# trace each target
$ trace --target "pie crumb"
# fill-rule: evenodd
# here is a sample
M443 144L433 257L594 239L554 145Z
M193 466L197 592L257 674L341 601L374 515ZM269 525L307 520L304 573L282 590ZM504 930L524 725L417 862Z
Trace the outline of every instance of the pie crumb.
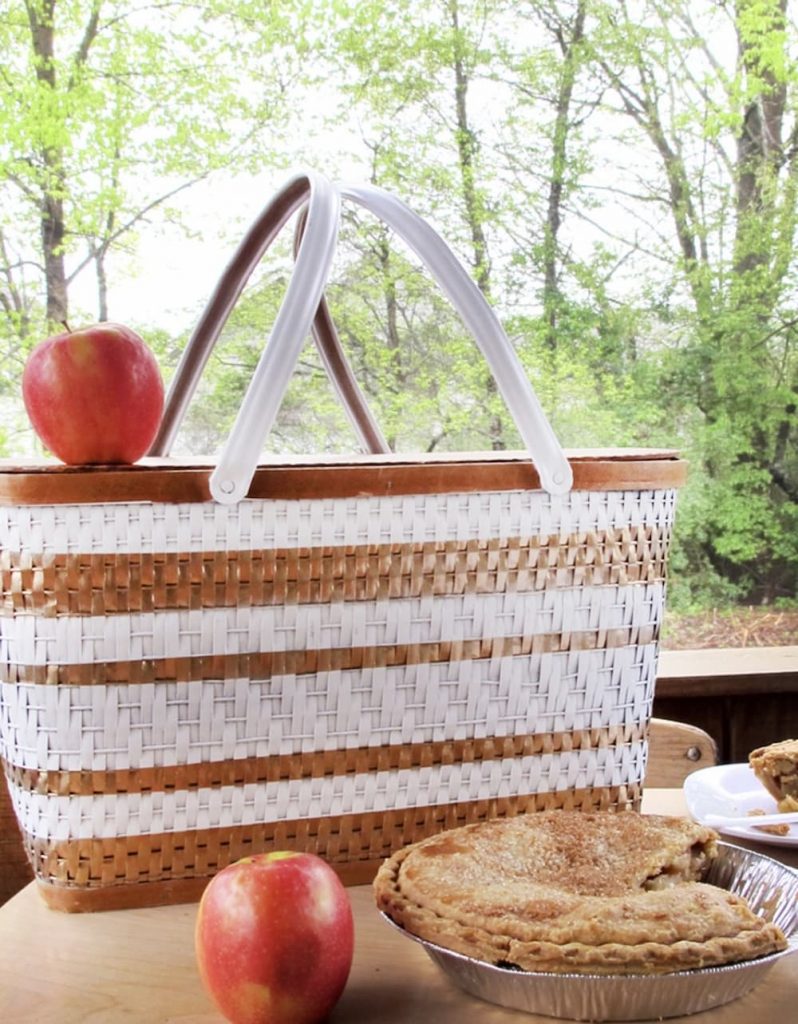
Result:
M786 824L758 825L754 824L751 826L762 832L778 836L787 836L790 832L790 826ZM761 808L755 808L748 811L748 816L754 817L764 815L768 812Z

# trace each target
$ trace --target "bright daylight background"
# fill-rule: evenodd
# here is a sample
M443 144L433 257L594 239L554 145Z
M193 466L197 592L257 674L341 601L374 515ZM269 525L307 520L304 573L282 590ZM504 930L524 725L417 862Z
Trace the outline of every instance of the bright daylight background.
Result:
M290 173L310 166L335 178L375 182L400 196L441 230L499 315L565 446L649 445L679 448L691 461L690 483L681 496L669 600L676 611L753 607L794 613L798 572L797 338L798 86L794 0L431 0L421 6L408 0L188 0L9 0L0 11L0 96L0 455L40 454L20 402L20 374L30 348L60 324L120 319L146 336L169 379L205 300L252 218ZM519 438L470 338L407 250L374 219L348 208L328 294L336 323L356 374L387 436L398 451L517 447ZM214 453L229 428L284 291L291 261L289 231L257 272L229 323L179 439L179 451ZM356 443L309 342L266 447L269 452L352 451Z

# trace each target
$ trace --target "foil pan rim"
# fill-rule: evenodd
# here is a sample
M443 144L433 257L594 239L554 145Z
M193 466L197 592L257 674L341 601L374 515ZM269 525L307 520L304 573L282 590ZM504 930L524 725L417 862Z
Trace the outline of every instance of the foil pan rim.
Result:
M719 842L713 883L746 896L755 912L764 911L768 919L778 919L787 939L787 948L755 959L657 974L616 974L536 972L503 967L450 950L410 933L381 911L381 915L396 931L418 943L452 983L471 995L504 1007L565 1019L592 1021L637 1021L685 1016L731 1002L756 987L776 963L798 951L798 871L770 857L732 844ZM773 891L782 895L774 908Z
M555 972L531 971L519 968L508 968L477 959L436 944L408 931L394 921L384 911L379 911L382 918L393 928L404 936L416 942L428 952L475 967L485 972L514 979L548 980L605 984L610 983L654 983L665 978L694 977L699 974L721 976L754 965L763 967L798 952L798 935L789 938L787 948L752 959L705 967L658 973L623 973Z

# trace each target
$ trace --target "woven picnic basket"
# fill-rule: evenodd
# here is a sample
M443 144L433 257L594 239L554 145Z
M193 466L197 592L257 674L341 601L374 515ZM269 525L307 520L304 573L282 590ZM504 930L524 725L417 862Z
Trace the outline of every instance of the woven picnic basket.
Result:
M0 752L26 850L47 903L66 910L99 909L195 899L214 872L242 856L270 848L311 850L326 858L348 883L366 881L389 852L439 829L492 816L557 808L636 808L641 797L675 499L686 467L672 451L562 452L500 325L463 268L431 228L392 196L371 187L335 186L320 175L293 177L264 209L225 270L178 367L153 455L134 466L3 465L0 469ZM487 359L529 451L417 457L389 454L344 358L322 296L335 249L341 200L373 211L415 250L461 314ZM216 460L177 460L166 455L212 347L249 274L282 227L302 210L295 271L229 440ZM312 331L367 453L360 457L257 461L302 346Z

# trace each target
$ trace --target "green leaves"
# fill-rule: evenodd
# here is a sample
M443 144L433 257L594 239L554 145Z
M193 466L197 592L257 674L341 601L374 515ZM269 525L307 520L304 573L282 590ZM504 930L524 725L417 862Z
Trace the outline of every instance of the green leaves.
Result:
M574 446L641 445L680 447L691 461L690 481L681 498L670 593L685 604L731 597L773 601L795 593L798 490L798 314L796 283L798 73L790 34L793 0L742 0L735 4L611 0L432 0L422 6L407 0L194 0L152 5L143 0L11 0L0 14L0 45L7 58L0 72L0 315L6 349L0 384L13 394L25 350L93 266L101 293L109 263L166 218L186 216L182 198L192 182L234 168L238 175L303 164L372 181L397 193L444 234L500 316L563 442ZM475 344L415 258L371 218L348 211L328 295L344 346L383 430L399 449L513 447L519 439ZM279 303L291 265L287 243L247 290L214 357L183 441L194 450L216 449L230 425ZM309 343L269 443L270 451L354 449L354 437ZM231 249L242 230L222 207L208 214L211 232L227 232ZM174 365L182 336L162 344L164 366ZM142 319L154 317L144 297Z
M3 209L2 231L22 258L3 272L14 277L8 288L26 296L30 316L39 302L56 321L67 315L68 285L93 262L101 274L108 254L125 245L130 231L152 214L175 190L220 169L268 163L284 122L283 78L297 59L285 49L289 28L285 20L263 27L263 4L209 0L193 3L104 0L12 0L0 22L0 45L8 58L0 79L0 172L16 207ZM20 228L38 222L32 237ZM34 274L37 264L45 270L41 280ZM5 328L12 333L17 320L9 319ZM36 238L42 238L42 251L35 253ZM97 316L108 312L100 305Z

